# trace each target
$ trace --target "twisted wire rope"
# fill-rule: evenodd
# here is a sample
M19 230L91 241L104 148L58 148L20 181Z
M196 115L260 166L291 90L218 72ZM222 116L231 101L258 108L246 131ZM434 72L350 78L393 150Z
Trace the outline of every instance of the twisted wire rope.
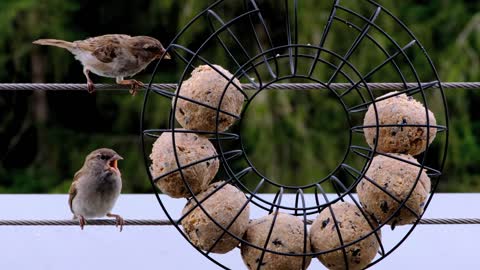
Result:
M78 226L79 224L77 220L0 220L0 226ZM421 219L418 224L427 225L480 225L480 218L430 218L426 219ZM174 224L168 220L144 219L126 219L124 225L129 226L169 226ZM104 226L117 224L114 219L93 219L91 220L87 220L87 225ZM313 220L307 220L307 224L311 224Z
M4 84L0 84L0 91L87 91L87 84L41 83L6 83ZM279 84L273 84L267 87L267 89L286 90L302 90L325 89L328 87L318 83L281 83ZM418 83L409 83L405 84L401 83L368 83L368 87L372 90L383 90L387 91L398 90L404 90L405 88L418 87ZM441 84L444 89L480 89L480 82L445 82ZM125 90L129 88L122 85L112 84L95 84L95 89L100 91L111 90ZM152 84L152 88L175 91L177 87L177 84L169 84ZM334 90L349 89L352 85L349 83L332 83L329 87ZM245 90L256 90L257 86L247 83L249 84L242 84L242 88ZM433 88L439 88L439 84L437 83ZM363 86L359 84L358 88L362 88ZM425 86L429 85L431 83L425 83ZM138 90L144 90L145 88Z

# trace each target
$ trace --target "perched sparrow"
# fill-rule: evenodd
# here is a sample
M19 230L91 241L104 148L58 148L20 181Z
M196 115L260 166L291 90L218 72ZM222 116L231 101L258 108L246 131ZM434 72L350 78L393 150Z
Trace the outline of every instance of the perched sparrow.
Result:
M117 228L119 225L122 232L124 221L122 217L110 212L120 194L122 186L121 174L117 165L118 160L124 159L114 151L106 148L102 148L94 151L88 155L82 168L75 174L74 179L69 191L69 205L75 219L79 219L80 226L82 230L86 223L85 218L97 218L105 216L110 217L115 217Z
M53 39L41 39L33 42L34 44L54 46L67 49L81 62L84 67L83 71L87 79L87 84L89 93L94 92L94 85L89 76L89 72L105 77L116 78L117 84L128 85L132 86L130 92L135 95L139 87L144 86L141 82L134 80L125 80L124 77L129 77L138 73L144 69L153 61L160 58L165 54L165 59L170 59L170 55L165 50L160 42L152 37L144 36L137 36L133 37L126 35L115 34L95 37L84 40L71 42Z

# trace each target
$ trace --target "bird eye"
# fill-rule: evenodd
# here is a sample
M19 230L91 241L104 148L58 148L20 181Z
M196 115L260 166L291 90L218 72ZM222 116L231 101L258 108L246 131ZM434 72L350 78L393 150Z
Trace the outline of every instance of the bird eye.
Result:
M150 47L146 47L145 50L150 52L154 52L158 51L158 48L154 46L148 46Z
M108 158L108 156L104 155L99 155L99 158L103 160L107 160Z

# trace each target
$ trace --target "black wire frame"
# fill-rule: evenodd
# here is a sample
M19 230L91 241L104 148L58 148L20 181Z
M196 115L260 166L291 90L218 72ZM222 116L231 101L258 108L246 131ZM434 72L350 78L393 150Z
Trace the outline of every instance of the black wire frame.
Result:
M174 221L167 206L162 200L155 186L155 182L171 173L179 173L196 204L174 224L183 237L202 254L221 268L229 269L217 259L211 256L210 252L224 235L228 234L241 243L262 250L262 254L257 269L261 266L265 252L287 256L303 256L303 268L307 256L316 256L341 249L348 269L346 248L374 234L380 244L380 257L369 264L367 268L377 263L390 254L404 242L415 228L423 214L418 215L406 205L418 182L422 172L426 171L429 176L438 180L433 183L431 193L425 204L427 208L437 187L445 163L448 143L448 109L446 105L446 98L437 72L425 49L408 28L397 18L382 6L371 0L363 0L375 8L375 12L368 18L342 5L339 0L332 1L331 11L319 44L315 46L298 44L298 1L293 0L293 19L290 18L289 5L292 1L284 0L287 40L287 45L274 46L273 40L268 31L268 27L257 2L253 0L244 0L245 13L226 22L214 9L227 0L219 0L210 5L191 20L172 41L166 50L180 59L187 66L178 80L178 87L175 93L152 86L158 67L156 67L145 96L141 118L141 140L147 172L159 204L170 221ZM344 109L351 127L349 146L343 160L335 170L342 170L354 180L350 186L346 186L333 172L323 179L307 186L287 186L279 184L262 175L248 158L240 134L218 131L220 113L226 114L241 121L248 105L254 97L273 83L290 78L304 78L322 84L338 98ZM370 179L365 175L375 155L382 155L401 161L419 168L418 176L407 197L401 201L384 188L376 185L380 189L399 204L398 208L382 225L374 226L356 198L352 194L357 184L363 179L375 185L374 179ZM301 216L305 223L304 234L304 254L287 254L267 249L268 237L264 246L256 246L231 233L228 229L240 214L250 203L275 215L268 236L274 231L276 218L279 211L291 211L292 215ZM377 135L381 127L391 126L405 127L412 126L426 128L426 138L430 137L430 128L444 133L444 145L441 161L436 168L425 165L430 147L429 143L417 164L389 154L378 153L376 140L373 149L352 144L352 133L362 133L365 128L375 128ZM308 215L314 215L328 209L334 217L331 205L348 197L361 212L371 228L371 232L354 241L344 244L336 218L334 221L341 244L338 248L319 252L306 253L307 224L306 219ZM382 98L384 100L400 94L420 94L424 105L427 122L425 125L380 125L374 94L368 87L367 80L376 72L391 63L406 88L393 95ZM155 138L165 131L171 133L174 146L176 133L194 133L206 136L216 144L219 154L188 164L180 164L176 147L173 148L178 169L161 176L153 177L149 169L148 154L151 146L146 143L146 136ZM228 81L217 108L189 99L181 95L182 83L196 61L209 66L216 71ZM207 160L219 158L229 178L210 194L201 200L197 199L183 174L182 170ZM220 224L202 207L202 203L227 184L232 184L246 192L247 200L233 220L226 227ZM199 208L224 232L206 252L193 245L180 227L181 221L195 208ZM175 128L175 113L178 99L183 99L216 111L216 131L179 130ZM416 221L400 241L387 251L382 244L378 232L387 223L394 218L401 209L407 209L416 217ZM369 39L385 55L386 60L365 75L361 74L349 60L363 39ZM150 96L156 94L173 100L173 106L170 110L168 129L145 129L146 108L149 104ZM345 24L359 33L346 55L340 55L324 47L330 29L335 22ZM226 76L201 55L213 40L218 41L237 68L232 79ZM212 33L195 51L176 43L189 28L204 17L208 19ZM434 86L439 86L444 113L445 125L431 125L428 113L429 107L426 92ZM385 14L395 21L411 38L411 42L403 46L374 22L380 13ZM241 115L234 115L220 109L225 94L231 85L245 96L247 103ZM413 47L419 49L429 64L435 79L426 83L422 81L406 51ZM251 55L230 27L239 22L244 23L252 28L255 44L260 53ZM369 105L373 106L377 124L372 126L352 125L349 115L365 112ZM240 64L219 35L226 32L234 41L248 61ZM394 59L402 55L415 78L417 87L407 88L407 80ZM396 47L395 53L390 54L368 31L373 28L380 33ZM313 74L319 63L335 71L326 83L315 78ZM272 203L258 195L258 191L266 184L276 185L278 189ZM340 75L352 85L344 92L335 91L328 86ZM245 79L257 89L251 97L234 82L234 78ZM241 179L249 173L256 173L260 179L254 189L250 191ZM364 166L358 169L344 162L349 153L365 159ZM282 206L282 197L287 189L295 193L295 207ZM236 172L229 161L241 157L247 159L248 167ZM363 102L353 107L348 107L343 98L354 92ZM308 188L315 188L315 205L307 206L303 192ZM312 61L308 74L298 74L298 61L308 59ZM359 26L337 15L339 9L364 22L364 26ZM338 197L332 200L328 198L321 184L328 181L334 188ZM290 76L279 76L280 63L281 59L288 59ZM223 148L223 141L239 141L242 149L228 150ZM341 60L338 66L321 57L323 54ZM355 73L355 79L342 71L343 66L348 66ZM264 37L263 44L255 28L256 23L261 27ZM262 76L258 70L261 65L268 69L267 75ZM315 52L312 54L300 53L301 48ZM185 58L179 51L189 54L190 59ZM248 76L249 71L254 73L255 80ZM289 52L285 54L279 54L284 49ZM218 28L214 27L215 22L221 24ZM361 92L359 88L366 89L366 94ZM324 203L321 203L319 194L323 197Z

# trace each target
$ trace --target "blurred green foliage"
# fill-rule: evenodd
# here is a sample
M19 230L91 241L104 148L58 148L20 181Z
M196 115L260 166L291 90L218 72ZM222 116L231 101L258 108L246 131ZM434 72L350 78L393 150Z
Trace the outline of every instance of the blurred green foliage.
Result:
M150 184L147 178L139 139L139 122L143 99L141 95L133 98L126 93L101 92L94 95L76 92L5 92L0 94L0 193L65 193L76 170L80 168L86 154L99 147L112 147L126 158L120 165L123 172L124 192L150 192ZM65 50L32 46L31 42L38 38L53 38L75 40L108 33L123 33L133 35L148 35L158 38L167 46L177 32L211 1L195 0L138 0L134 1L90 0L1 0L0 5L0 83L54 82L84 83L81 65ZM255 98L242 125L242 133L249 156L266 175L290 184L310 183L314 179L325 176L343 157L348 137L344 113L335 98L325 94L272 92ZM443 81L480 81L479 65L480 57L480 4L477 0L463 1L446 0L422 1L378 1L396 16L405 22L422 43L433 60ZM450 115L450 140L445 174L440 183L440 191L463 192L480 192L480 114L475 109L480 102L477 92L457 89L446 91ZM299 1L298 41L302 44L319 44L332 1L307 1ZM287 44L283 0L258 0L275 46ZM387 58L371 40L365 39L349 60L363 75ZM360 32L337 21L330 32L324 47L344 55ZM195 51L212 31L206 18L202 18L180 37L179 43ZM148 108L147 125L153 128L165 128L168 124L169 101L162 98ZM208 50L202 50L201 55L213 63L221 64L233 72L238 68L215 39L208 43ZM381 13L375 22L402 46L412 40L386 13ZM186 66L179 61L160 63L155 82L177 82ZM250 54L258 53L248 21L243 21L232 26L232 31L239 36ZM226 22L243 12L243 1L228 0L214 9ZM417 49L409 56L423 81L434 80L434 73ZM374 10L366 1L344 0L345 5L368 18ZM392 68L379 70L369 81L398 82L399 78ZM375 28L368 32L389 53L396 52L396 47ZM338 16L361 28L365 23L339 9ZM431 106L441 124L445 123L442 113L441 101L437 98ZM314 74L319 80L326 81L330 74L325 66L319 65ZM135 78L147 82L154 68L153 64ZM220 35L233 50L241 52L228 35L224 33ZM299 60L299 70L307 71L310 61ZM413 74L401 67L408 81L414 80ZM322 57L338 65L336 57L327 54ZM110 79L94 77L95 82L113 83ZM265 34L259 37L265 48L269 47ZM345 66L344 71L356 79L354 71ZM440 157L441 148L435 146L432 151ZM262 76L268 77L266 70L259 69ZM280 61L281 66L289 66L286 61ZM442 145L441 134L436 143ZM346 81L338 76L337 83ZM218 23L213 22L215 29L219 28Z

